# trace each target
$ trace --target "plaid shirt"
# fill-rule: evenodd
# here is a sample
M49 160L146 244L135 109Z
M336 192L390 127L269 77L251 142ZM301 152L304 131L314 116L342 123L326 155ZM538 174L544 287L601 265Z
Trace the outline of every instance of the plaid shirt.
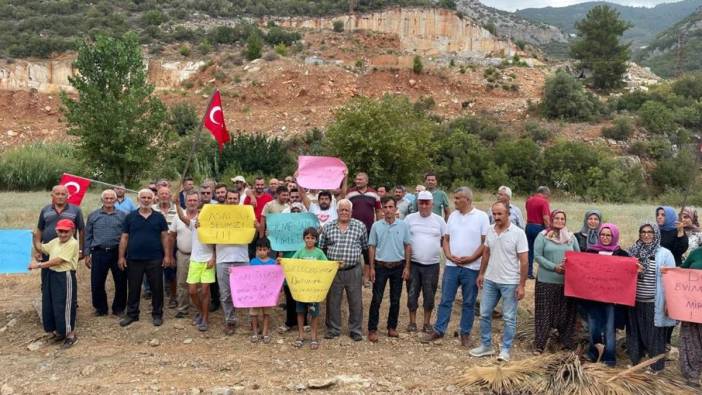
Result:
M343 263L340 269L347 269L354 266L358 263L363 250L368 249L368 239L366 227L361 221L351 218L346 231L341 231L338 225L338 220L334 220L326 224L323 228L319 243L319 247L324 250L329 260L339 261Z

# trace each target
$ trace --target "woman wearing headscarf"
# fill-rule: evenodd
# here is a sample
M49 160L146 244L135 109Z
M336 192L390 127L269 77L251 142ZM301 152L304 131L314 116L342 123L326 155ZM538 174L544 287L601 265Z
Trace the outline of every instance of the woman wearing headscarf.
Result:
M682 374L687 381L687 385L697 388L700 388L700 375L702 371L702 324L698 323L682 321L680 331L680 367ZM682 268L698 270L702 270L702 248L697 248L689 254L687 258L681 266Z
M602 219L602 213L598 210L588 210L585 213L582 229L577 233L575 235L581 250L585 251L598 242L598 233Z
M671 252L660 244L661 238L659 228L656 223L647 222L639 227L639 238L629 250L629 254L639 260L639 271L637 281L635 306L628 310L627 337L627 350L632 364L638 364L646 353L650 359L666 351L666 341L668 330L676 325L676 321L666 316L663 282L661 276L661 268L675 268L675 261ZM662 359L651 365L652 372L658 372L664 368L664 360Z
M611 367L616 366L616 321L623 321L625 310L616 304L591 301L583 301L583 306L587 313L588 325L590 336L590 345L588 351L588 355L592 361L597 362L601 361ZM590 247L586 252L600 255L619 256L630 256L627 252L619 247L619 229L615 224L605 223L599 229L597 242Z
M543 353L552 328L558 329L561 344L568 349L574 349L574 338L576 322L576 305L574 299L564 296L564 255L566 251L580 251L577 239L566 227L566 213L561 210L555 210L551 212L550 226L538 235L534 243L534 259L539 266L535 288L535 331L534 354Z
M675 210L669 206L661 206L656 209L656 221L660 230L660 245L671 252L676 262L676 266L680 266L682 262L682 257L688 248L688 239L685 233L684 227L682 222L678 221L678 216Z
M688 256L698 247L702 246L702 231L700 230L697 212L693 207L685 207L682 211L680 217L685 233L688 238L688 248L685 255Z

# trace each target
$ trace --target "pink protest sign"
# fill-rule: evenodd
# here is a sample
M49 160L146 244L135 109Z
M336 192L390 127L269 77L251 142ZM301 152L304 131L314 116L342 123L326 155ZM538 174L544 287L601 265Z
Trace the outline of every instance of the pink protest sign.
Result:
M284 274L282 268L278 265L252 265L235 267L230 270L230 283L233 305L238 308L263 307L272 307L277 305L280 292L284 278Z
M702 323L702 270L675 268L664 270L663 279L665 295L665 300L668 316L672 319L689 322Z
M596 301L634 306L637 280L637 271L638 267L636 258L614 256L568 251L566 254L564 294L567 296Z
M347 168L344 162L339 159L334 157L316 156L299 156L298 160L297 181L300 186L310 189L335 189L339 188Z

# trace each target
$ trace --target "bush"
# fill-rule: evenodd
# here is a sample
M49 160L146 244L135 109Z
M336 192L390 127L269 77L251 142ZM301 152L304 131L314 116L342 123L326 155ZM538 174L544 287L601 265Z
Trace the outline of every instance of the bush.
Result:
M502 133L502 129L491 121L483 118L471 116L465 116L452 120L447 126L450 132L459 131L470 134L475 134L483 140L490 142L496 141Z
M254 32L248 36L246 48L245 53L246 58L250 61L260 58L263 44L261 37L258 33Z
M685 170L691 170L695 169L695 157L688 152L682 152L675 157L663 159L656 161L656 167L651 173L651 178L655 187L662 191L670 189L677 189L681 190L686 188L690 182L691 173Z
M265 40L269 45L274 46L278 44L284 44L288 46L301 39L300 33L288 31L278 27L271 27L265 37Z
M544 116L554 119L562 119L574 121L591 121L598 118L602 110L602 106L598 99L584 89L584 88L575 78L560 69L553 75L545 80L544 95L541 106Z
M288 152L285 143L282 139L268 136L262 133L254 134L243 134L233 137L230 143L225 144L223 152L221 156L221 163L220 168L225 169L233 167L247 173L258 173L266 175L271 175L292 174L294 171L294 161Z
M523 193L528 193L536 189L539 185L543 177L541 170L543 167L543 157L540 149L536 142L529 139L505 139L497 142L495 148L493 157L496 164L504 168L509 178L509 182L514 190Z
M415 74L421 74L423 70L423 66L422 61L420 56L416 55L413 60L413 65L412 69Z
M625 111L634 112L638 111L645 102L651 98L648 93L641 90L636 90L631 92L627 92L621 95L620 97L613 101L613 106L615 110L620 111Z
M609 127L602 128L602 136L606 138L613 139L619 141L624 141L631 137L633 131L633 127L632 123L630 119L626 117L618 117L614 122L613 126Z
M344 30L344 22L339 20L335 20L334 22L333 20L333 31L339 33L343 32Z
M273 61L278 59L279 57L279 55L274 51L269 51L264 54L263 59L267 61Z
M174 131L180 136L184 136L198 128L200 120L194 107L190 103L182 102L184 103L179 103L170 108L168 122Z
M642 105L638 112L639 117L641 124L648 132L656 134L664 134L673 132L676 128L672 113L670 109L660 102L651 100L649 100Z
M190 55L191 51L189 47L185 45L184 45L179 48L179 52L182 56L187 57Z
M203 55L207 55L209 53L213 50L213 47L211 43L206 39L202 41L201 41L199 45L198 46L198 52Z
M485 186L483 179L484 172L489 169L491 150L483 144L477 136L460 129L445 129L436 131L433 141L438 141L438 151L440 155L433 156L434 169L442 183L456 187L462 185L469 185L480 188ZM497 178L494 169L490 174L493 178Z
M415 111L420 112L425 112L430 110L434 108L436 104L435 101L432 96L424 96L420 98L414 103L414 107Z
M538 122L532 121L528 121L525 125L525 132L533 141L541 143L545 142L551 139L553 133L548 128L541 126Z
M72 143L33 143L28 145L14 148L4 152L0 159L0 190L28 191L35 190L46 190L57 184L63 172L79 175L92 176L83 172L76 157L77 153Z
M275 53L276 53L281 56L287 56L287 54L288 50L286 45L282 43L275 45L274 49Z
M686 75L672 83L672 88L673 92L677 95L684 97L693 99L698 100L702 98L702 74L698 73Z

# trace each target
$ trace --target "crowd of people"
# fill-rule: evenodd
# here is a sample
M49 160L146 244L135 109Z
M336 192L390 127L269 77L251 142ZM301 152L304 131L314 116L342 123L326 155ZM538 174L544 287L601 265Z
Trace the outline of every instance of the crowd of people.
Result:
M342 335L342 299L345 292L348 306L348 335L355 341L363 340L363 287L372 287L372 298L367 316L367 341L379 341L380 309L389 282L389 309L385 324L387 337L398 337L401 294L406 287L409 321L403 330L423 333L419 340L427 344L446 336L457 293L461 289L461 314L457 334L463 347L475 358L496 354L492 341L492 320L500 315L505 323L497 359L508 363L517 326L517 306L524 297L527 280L535 280L534 354L544 353L554 328L563 349L576 349L578 323L582 321L590 333L586 357L613 367L616 363L616 330L626 330L625 349L632 364L664 353L671 348L671 335L678 322L667 317L662 272L677 267L702 270L702 234L695 209L688 207L679 212L664 205L651 214L655 219L641 224L636 242L627 248L620 245L620 230L597 210L588 210L577 233L567 230L567 212L550 207L550 189L541 186L525 203L526 218L511 201L512 191L505 186L498 188L496 200L486 213L474 206L472 189L464 186L453 191L453 210L447 193L439 189L436 174L427 173L422 184L409 193L405 186L371 188L366 173L357 173L350 188L345 178L337 190L312 191L301 187L292 176L280 180L257 177L250 186L241 175L231 179L231 185L206 181L197 189L192 179L184 179L175 194L168 180L157 181L138 191L136 205L126 194L122 185L101 192L101 207L90 213L85 222L80 208L66 202L68 191L61 184L51 189L52 202L41 210L34 238L36 253L29 269L41 269L43 325L66 348L76 343L77 269L81 258L90 272L92 304L95 316L116 315L122 327L139 320L142 291L150 297L152 325L162 325L165 299L177 318L190 318L199 331L209 331L210 312L222 307L225 335L230 335L240 328L229 285L229 269L240 266L280 264L278 257L336 261L340 264L325 301L324 338L330 340ZM567 251L588 252L595 263L603 255L629 256L638 259L635 307L570 298L564 295L565 255ZM250 245L202 244L196 231L199 211L206 204L253 205L257 234ZM308 228L299 236L306 246L298 251L272 251L267 235L266 216L289 212L310 212L318 217L320 228ZM280 334L298 328L294 346L303 347L307 328L311 331L310 349L319 349L318 324L322 309L319 303L297 303L285 284L285 321L276 329ZM702 323L681 322L679 339L680 368L689 385L698 387L702 363ZM251 342L271 342L271 306L250 309ZM471 349L476 300L481 289L478 343ZM110 272L115 286L112 300L109 304L105 285ZM649 366L653 375L664 368L665 358ZM416 319L421 294L423 313L420 323ZM435 320L431 322L438 292L439 300ZM501 314L494 310L502 299ZM441 290L438 285L444 260Z

